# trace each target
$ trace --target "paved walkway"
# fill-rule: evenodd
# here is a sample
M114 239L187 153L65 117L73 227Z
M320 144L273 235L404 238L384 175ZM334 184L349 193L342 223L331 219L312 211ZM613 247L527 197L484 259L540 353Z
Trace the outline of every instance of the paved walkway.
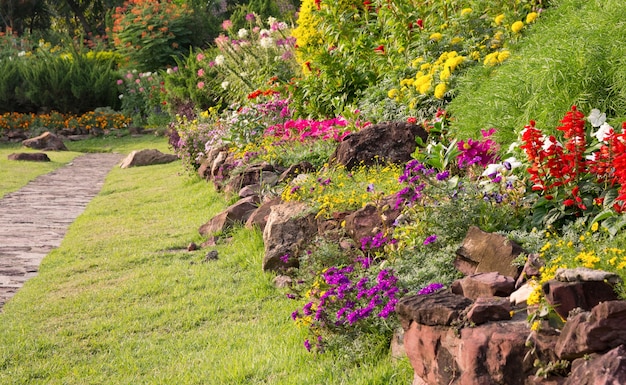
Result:
M48 174L40 176L18 191L9 194L0 200L0 312L2 307L28 279L36 275L41 261L51 250L59 246L69 226L83 211L92 198L99 193L104 183L105 176L123 157L119 154L86 154L76 158L70 163Z

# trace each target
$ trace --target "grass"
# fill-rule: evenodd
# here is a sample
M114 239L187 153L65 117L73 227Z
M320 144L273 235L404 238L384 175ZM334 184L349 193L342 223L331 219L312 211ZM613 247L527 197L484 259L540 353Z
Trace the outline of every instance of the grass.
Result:
M6 304L0 317L0 384L382 384L408 384L412 377L412 370L406 359L394 364L389 357L370 355L360 362L330 354L314 355L302 348L306 332L293 325L290 314L299 304L286 298L272 283L273 275L262 272L263 245L260 232L237 229L232 233L232 242L218 246L219 260L202 263L206 250L186 251L188 242L202 242L196 229L227 205L208 183L181 174L181 165L176 162L171 164L111 171L101 192L71 226L61 246L44 259L38 276L32 279Z
M127 136L122 138L110 137L92 138L87 140L65 143L70 151L47 151L46 153L52 162L8 161L8 155L18 152L40 152L35 150L24 147L19 144L0 144L0 198L9 193L16 191L38 176L49 173L70 162L82 153L91 152L116 152L126 154L133 150L147 148L156 148L163 152L170 152L166 142L162 137L150 136L145 136L140 139Z

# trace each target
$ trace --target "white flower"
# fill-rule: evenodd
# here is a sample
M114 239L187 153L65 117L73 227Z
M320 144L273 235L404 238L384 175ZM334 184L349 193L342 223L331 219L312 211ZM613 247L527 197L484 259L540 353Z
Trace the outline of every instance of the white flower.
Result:
M598 141L603 142L608 138L610 134L613 129L608 123L604 122L599 128L597 132L593 133L592 135L596 137Z
M248 31L245 29L243 28L239 30L237 36L241 39L245 38L248 34Z
M261 39L267 37L268 37L272 34L271 33L269 30L265 29L262 29L259 31L259 35Z
M482 176L489 176L497 174L503 166L502 164L489 164L485 169L485 170L482 174Z
M25 51L21 51L16 55L19 57L25 56L26 54L26 52Z
M271 16L269 16L267 21L270 26L277 22L277 19Z
M588 155L584 158L587 158L585 159L592 162L596 160L596 154L595 152Z
M261 47L267 49L273 46L273 39L270 37L265 37L261 38L259 43Z
M594 128L599 127L605 123L606 121L606 114L604 113L599 113L601 112L597 109L592 109L591 113L590 114L587 118Z
M166 73L169 74L173 74L174 72L175 71L171 68L167 68Z
M217 55L215 59L215 64L219 66L224 64L225 58L223 55Z
M542 139L543 139L543 145L542 147L543 151L549 151L550 148L554 145L559 147L563 147L562 146L558 141L554 142L551 141L550 137L544 135Z
M121 95L118 95L118 98L121 100L122 99L124 95L123 94L119 94Z
M506 159L505 159L503 163L503 165L507 170L511 170L522 166L522 162L518 161L515 157L510 157Z
M225 90L228 88L229 84L229 82L228 81L224 81L221 83L221 87Z

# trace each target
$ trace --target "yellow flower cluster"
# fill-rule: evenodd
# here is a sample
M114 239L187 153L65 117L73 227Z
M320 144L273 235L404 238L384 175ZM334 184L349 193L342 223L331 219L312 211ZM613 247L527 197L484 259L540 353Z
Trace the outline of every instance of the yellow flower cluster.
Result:
M283 201L305 201L311 203L318 212L317 216L328 218L334 213L358 209L378 200L383 196L394 194L400 187L397 181L400 174L400 168L395 165L380 166L358 167L350 171L342 167L332 168L326 167L314 174L304 174L297 177L286 186L281 195Z
M413 68L420 68L414 77L404 79L400 81L400 90L394 88L387 93L390 98L398 99L407 94L409 95L415 92L421 95L426 95L433 91L434 98L442 99L449 88L447 85L454 71L465 62L466 57L458 54L456 51L443 52L436 61L432 63L424 63L421 57L413 60L411 64ZM438 83L433 88L434 82Z
M507 59L510 57L510 52L507 50L501 50L503 51L499 51L493 52L485 56L483 63L486 66L493 66L501 64Z

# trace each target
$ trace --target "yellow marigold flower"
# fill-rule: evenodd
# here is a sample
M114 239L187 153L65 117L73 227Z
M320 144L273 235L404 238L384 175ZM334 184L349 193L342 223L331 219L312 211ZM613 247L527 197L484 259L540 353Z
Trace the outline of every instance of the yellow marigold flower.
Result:
M584 235L580 235L579 239L580 241L584 241L585 240L585 236Z
M517 21L512 24L511 29L514 33L518 33L523 29L524 25L525 24L521 21Z
M526 17L526 23L529 24L533 22L537 19L538 15L538 13L536 12L530 12Z
M597 231L599 227L599 223L598 222L594 222L591 227L592 232L596 232Z
M498 54L496 51L485 56L483 63L486 66L494 66L498 64Z
M501 15L497 15L494 19L495 24L497 25L501 25L505 18L505 15L503 14L499 14Z
M510 51L504 50L506 51L502 51L498 52L497 56L497 60L500 64L504 61L510 57Z
M612 266L616 266L615 265L617 261L617 257L612 257L614 258L609 259L608 263Z
M472 9L470 8L463 8L461 12L461 16L464 16L472 13Z
M436 41L440 41L443 37L444 36L440 33L436 32L437 33L432 33L429 38L430 39Z
M444 96L447 90L446 84L444 83L439 83L435 88L434 94L435 98L440 99L442 99Z
M424 75L415 80L415 87L417 91L421 94L426 94L430 89L432 85L432 76L430 75Z
M464 39L458 36L456 36L452 38L450 42L452 45L461 43L463 40Z
M403 47L399 47L397 51L399 53L403 53L405 50L405 48Z
M534 283L532 283L533 287L533 290L527 299L527 305L532 305L539 304L541 299L542 292L541 287L542 286L533 281L529 281Z
M420 57L413 59L411 62L411 67L415 68L416 67L423 61L423 58L421 57Z
M472 51L470 54L471 59L474 60L478 61L480 58L480 52L478 51Z
M551 242L547 242L540 250L542 252L546 251L550 249L552 245Z
M439 78L441 81L445 81L449 79L451 75L451 72L449 67L445 67L444 70L440 72Z
M394 89L389 90L388 93L388 97L393 99L394 98L397 96L399 91L398 90L394 88Z

